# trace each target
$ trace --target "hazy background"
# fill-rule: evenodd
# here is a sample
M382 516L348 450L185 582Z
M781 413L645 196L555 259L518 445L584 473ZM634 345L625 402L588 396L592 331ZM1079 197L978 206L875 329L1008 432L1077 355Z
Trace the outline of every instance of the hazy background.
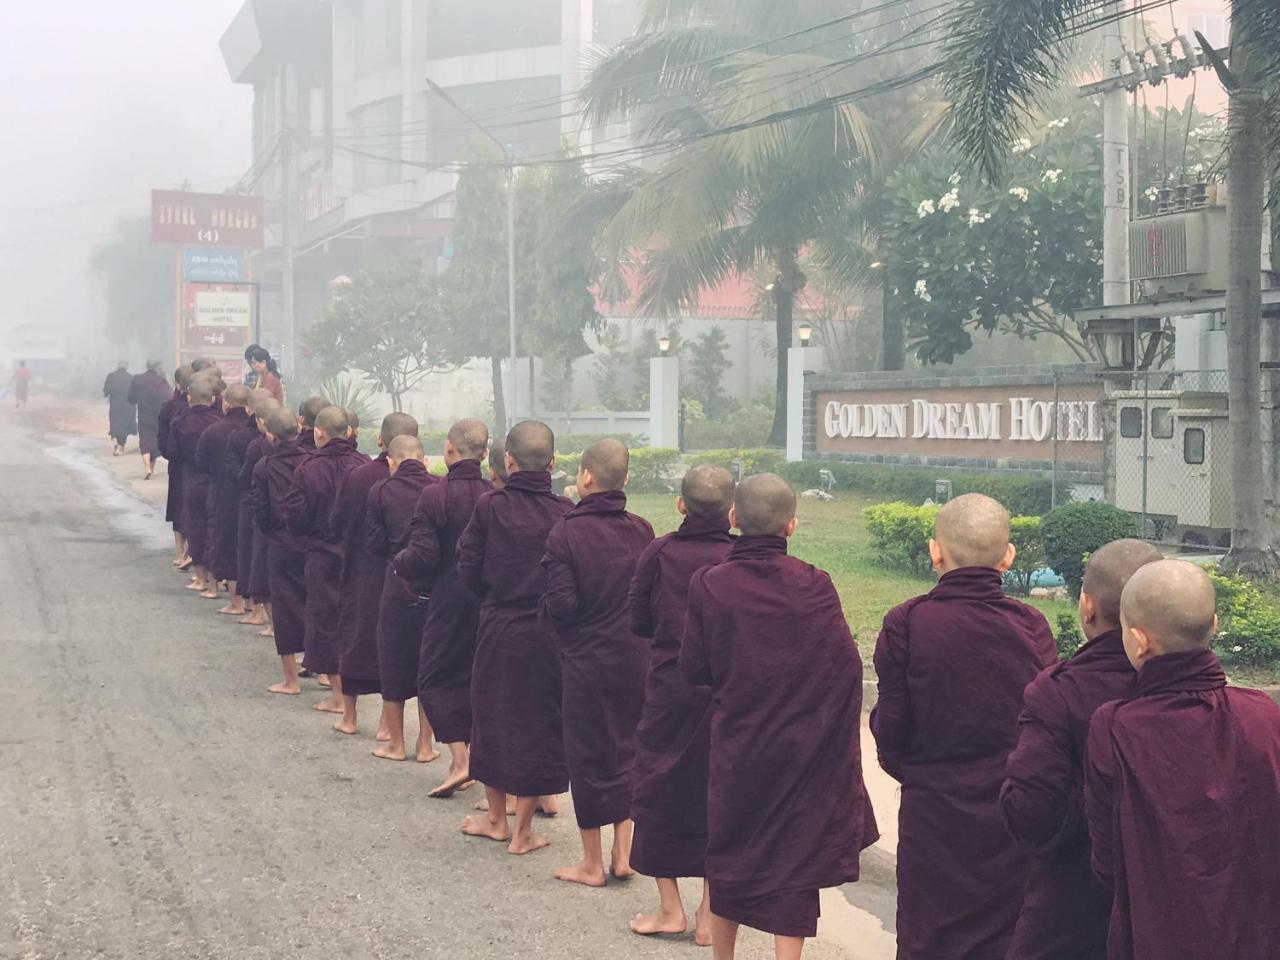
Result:
M219 190L240 176L249 164L251 87L232 85L220 56L217 42L243 0L124 0L115 4L93 0L73 0L56 4L5 3L0 49L0 234L0 337L15 325L32 321L66 327L73 362L89 352L93 359L114 358L115 348L101 342L101 285L88 267L93 248L111 236L113 222L123 214L146 215L151 187L174 187L188 178L195 189Z

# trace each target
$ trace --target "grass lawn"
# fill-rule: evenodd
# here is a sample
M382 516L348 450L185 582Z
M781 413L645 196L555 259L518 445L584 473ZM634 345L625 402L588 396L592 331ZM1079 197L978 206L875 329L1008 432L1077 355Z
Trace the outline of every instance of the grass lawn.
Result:
M861 650L866 668L870 672L871 656L884 614L892 607L904 600L929 590L934 581L914 577L910 573L879 563L871 552L862 509L876 501L852 494L843 494L833 502L801 500L798 509L799 525L790 546L792 554L827 571L831 575L840 595L847 620ZM636 494L629 497L630 508L650 521L659 535L678 527L679 519L672 496ZM1042 610L1052 623L1060 611L1074 611L1074 604L1058 601L1034 600L1032 604Z

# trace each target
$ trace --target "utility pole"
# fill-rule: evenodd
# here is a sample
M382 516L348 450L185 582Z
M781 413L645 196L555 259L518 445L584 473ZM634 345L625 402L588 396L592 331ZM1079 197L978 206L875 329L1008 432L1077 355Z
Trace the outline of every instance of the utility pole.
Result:
M280 203L281 209L281 250L282 308L286 339L284 351L284 357L289 375L296 376L296 328L294 294L294 268L295 264L294 235L292 220L292 131L287 125L283 128L280 151L281 165Z
M1128 226L1130 213L1130 160L1126 89L1117 84L1109 87L1103 94L1103 166L1104 188L1103 255L1103 304L1107 306L1130 303ZM1113 19L1104 26L1104 63L1118 75L1124 52L1121 18L1124 4L1119 0L1111 0L1103 14Z

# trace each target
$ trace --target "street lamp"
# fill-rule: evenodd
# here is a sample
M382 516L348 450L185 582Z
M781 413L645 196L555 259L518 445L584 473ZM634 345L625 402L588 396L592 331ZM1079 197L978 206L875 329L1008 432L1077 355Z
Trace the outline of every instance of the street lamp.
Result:
M657 345L661 355L666 356L669 352L671 344L671 340L669 336L662 336L657 339Z
M802 322L798 327L798 334L801 347L808 347L813 333L813 326L807 322Z

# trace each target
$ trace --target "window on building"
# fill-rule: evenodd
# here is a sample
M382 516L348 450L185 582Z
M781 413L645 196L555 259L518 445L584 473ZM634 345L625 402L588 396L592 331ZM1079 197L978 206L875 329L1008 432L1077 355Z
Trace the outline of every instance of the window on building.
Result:
M1152 407L1151 412L1151 437L1157 439L1168 439L1174 436L1174 421L1172 407Z
M1218 14L1199 13L1188 15L1186 23L1186 34L1195 42L1195 31L1199 31L1217 50L1226 47L1229 41L1229 34L1228 17Z
M353 63L355 76L360 77L397 67L400 63L401 39L401 14L402 0L358 0L352 16L353 27Z
M1184 462L1191 465L1198 465L1205 463L1205 431L1201 428L1187 428L1184 432Z
M561 0L520 0L519 4L506 0L431 0L428 16L427 52L430 59L439 59L505 50L558 45L561 39Z
M393 97L372 103L352 112L350 122L361 154L353 154L353 186L357 191L397 183L402 179L401 163L402 153L401 97Z
M512 145L517 157L544 154L557 150L561 143L560 113L565 109L558 99L561 93L560 77L550 76L451 87L446 91L462 110L483 122L499 142ZM459 118L458 111L436 96L427 100L429 131L429 163L444 163L459 159L472 141L488 140Z
M1120 412L1120 435L1125 438L1140 438L1143 434L1144 420L1142 407L1123 407Z

